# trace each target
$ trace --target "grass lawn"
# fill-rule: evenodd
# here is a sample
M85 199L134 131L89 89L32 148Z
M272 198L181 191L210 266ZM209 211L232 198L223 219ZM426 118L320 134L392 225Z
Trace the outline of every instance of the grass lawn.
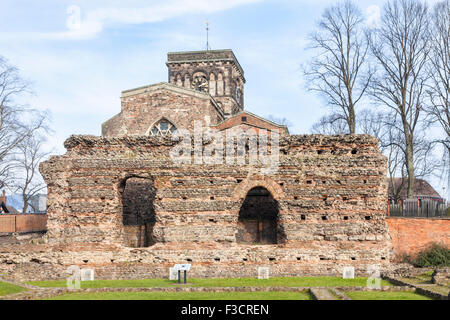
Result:
M413 292L400 292L378 291L350 291L344 293L353 300L431 300L430 298L418 294Z
M241 278L219 279L202 279L192 278L187 280L195 287L244 287L251 286L260 287L269 286L292 287L313 287L326 286L330 287L339 286L366 286L367 277L360 277L353 279L343 279L339 277L274 277L265 280L261 280L254 278ZM100 280L81 282L81 288L113 288L126 287L131 288L154 287L172 287L176 281L172 281L165 279L144 279L140 280ZM66 287L66 281L35 281L26 283L42 287ZM384 287L391 284L383 279L381 283Z
M71 293L45 299L48 300L311 300L312 298L308 292L225 292L215 293L213 292L102 292L98 293Z
M444 295L448 295L450 291L450 287L448 284L447 286L443 285L433 284L431 281L433 271L428 271L430 272L427 272L412 278L402 278L400 279L408 283L426 288Z
M3 282L0 281L0 296L4 296L6 295L18 293L24 291L28 290L26 289L18 286Z
M432 275L434 271L432 270L433 271L429 271L422 274L418 276L417 277L417 278L421 278L422 279L425 281L431 281L432 277Z

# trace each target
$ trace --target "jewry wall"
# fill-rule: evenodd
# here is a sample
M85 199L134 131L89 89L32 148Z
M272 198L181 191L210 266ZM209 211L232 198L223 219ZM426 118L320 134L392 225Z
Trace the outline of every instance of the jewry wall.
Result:
M261 174L261 165L238 164L200 165L192 164L176 165L169 156L170 150L178 143L165 139L142 136L113 138L103 138L88 136L73 136L66 141L67 154L54 157L41 165L41 171L48 185L48 243L22 248L20 253L14 247L2 249L0 269L14 270L17 277L26 276L34 278L63 277L65 268L72 264L94 267L100 277L126 278L167 276L168 268L176 263L192 263L192 276L207 277L254 276L258 266L271 265L271 275L339 274L346 265L354 265L357 271L363 274L369 265L389 266L391 254L391 243L385 218L387 190L385 183L386 159L379 151L376 138L365 135L349 135L335 136L306 135L281 137L278 170L269 174ZM246 229L253 241L241 242L239 238L242 222L238 220L248 193L256 188L264 190L276 206L276 216ZM127 195L127 183L139 183L145 181L150 182L152 194L141 197L149 204L147 209L140 204L126 202L133 198ZM37 260L43 272L29 273L30 263L36 266ZM127 215L127 206L144 215ZM145 184L141 184L141 193L146 191ZM270 230L272 224L277 230Z

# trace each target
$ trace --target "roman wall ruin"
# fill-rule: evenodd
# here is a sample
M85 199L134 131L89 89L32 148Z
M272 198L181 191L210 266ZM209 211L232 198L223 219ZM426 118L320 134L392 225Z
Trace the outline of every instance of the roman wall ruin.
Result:
M155 138L146 136L109 138L89 136L73 136L66 141L67 154L55 156L41 165L41 171L48 185L48 244L32 244L19 253L13 248L3 248L0 258L14 263L0 264L5 269L14 269L17 277L24 274L33 278L62 278L68 265L85 265L95 268L98 277L113 278L167 277L169 267L176 263L192 263L191 276L203 277L254 276L258 266L270 266L272 275L339 274L344 266L353 265L358 272L365 274L368 265L389 266L391 243L385 218L387 193L385 182L386 158L379 152L376 138L366 135L346 135L336 136L302 135L281 137L280 144L279 170L270 174L262 174L258 165L201 165L193 164L176 165L169 156L171 149L178 143L166 138ZM31 273L30 265L37 262L43 271Z

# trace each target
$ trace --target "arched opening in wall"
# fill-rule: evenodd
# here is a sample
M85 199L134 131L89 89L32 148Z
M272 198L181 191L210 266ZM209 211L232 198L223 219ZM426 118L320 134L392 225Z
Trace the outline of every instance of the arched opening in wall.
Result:
M217 79L216 86L217 84L217 96L223 96L224 94L224 87L223 74L221 73L219 73Z
M129 247L147 247L154 244L153 229L155 222L155 214L154 203L156 192L153 179L136 177L131 177L122 182L121 188L122 196L123 215L122 215L125 239L125 245Z
M278 202L274 199L271 193L264 187L255 187L248 192L239 212L238 223L238 231L236 237L236 243L255 244L277 244L282 237L280 235L278 230L279 208Z

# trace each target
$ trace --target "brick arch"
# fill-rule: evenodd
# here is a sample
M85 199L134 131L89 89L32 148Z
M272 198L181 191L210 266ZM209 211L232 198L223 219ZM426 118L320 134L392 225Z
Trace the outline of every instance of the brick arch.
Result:
M211 70L206 73L210 76L208 77L211 78L211 75L214 75L214 79L217 80L218 78L218 74L217 70Z
M155 184L155 178L148 174L123 174L119 177L117 185L117 195L119 210L116 220L116 230L120 231L120 236L122 244L127 247L148 247L154 244L154 239L153 228L156 220L156 212L154 202L156 199L157 190Z
M218 96L223 96L225 93L225 83L224 78L225 78L223 73L222 72L218 72L216 79L216 91Z
M209 72L205 71L207 70L201 69L196 69L192 72L191 77L191 79L193 79L195 75L200 74L204 75L209 81Z
M236 188L234 192L234 199L243 201L247 194L250 190L256 187L263 187L267 189L272 195L275 200L280 200L284 198L284 193L282 189L279 184L269 177L255 176L254 177L250 177L243 180Z
M184 74L182 78L182 82L185 88L190 88L192 81L192 75L188 72L184 73Z
M181 73L177 73L174 78L175 84L176 85L180 86L180 82L182 86L183 82L183 77Z

